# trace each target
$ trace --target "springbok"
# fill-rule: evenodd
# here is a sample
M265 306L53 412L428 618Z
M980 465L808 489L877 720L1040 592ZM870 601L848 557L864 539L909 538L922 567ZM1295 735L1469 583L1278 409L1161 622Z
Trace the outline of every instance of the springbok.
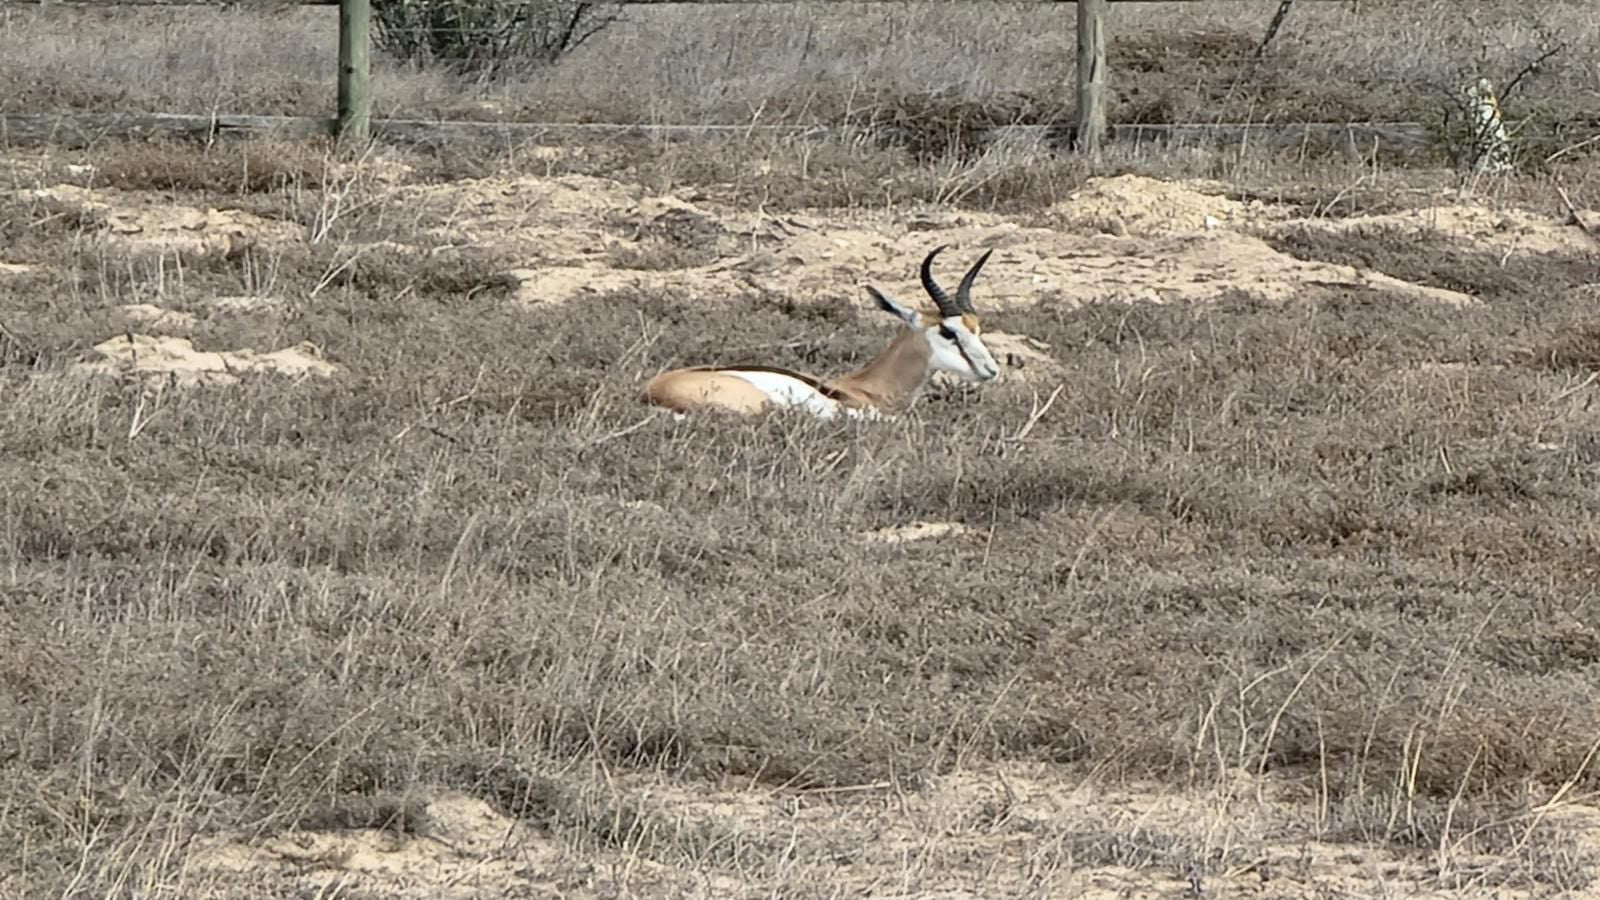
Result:
M981 323L969 297L972 285L993 250L986 251L963 277L952 300L934 279L930 266L946 244L930 251L920 266L921 283L937 308L927 313L902 305L871 285L865 287L878 306L906 324L883 351L859 370L832 379L776 367L759 365L699 366L669 370L653 377L644 388L646 402L672 410L678 417L694 409L715 408L745 415L762 413L774 407L798 407L825 419L841 413L848 417L878 419L907 405L935 371L944 371L970 382L987 382L999 376L999 366L979 336Z

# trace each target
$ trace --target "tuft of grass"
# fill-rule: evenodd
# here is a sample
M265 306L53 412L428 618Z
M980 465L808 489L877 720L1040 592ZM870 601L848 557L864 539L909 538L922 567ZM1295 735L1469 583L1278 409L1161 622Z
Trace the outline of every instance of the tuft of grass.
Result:
M169 191L181 194L214 194L231 196L272 193L300 187L328 187L328 148L319 141L292 141L270 140L227 143L195 153L170 140L124 141L113 152L99 155L88 182L94 186L130 191Z

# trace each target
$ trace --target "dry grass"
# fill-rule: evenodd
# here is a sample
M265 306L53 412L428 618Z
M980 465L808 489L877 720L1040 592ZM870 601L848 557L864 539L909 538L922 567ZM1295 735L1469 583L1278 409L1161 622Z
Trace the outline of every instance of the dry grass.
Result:
M602 176L775 213L953 207L1034 221L1091 176L1130 171L1226 178L1238 193L1333 217L1400 209L1463 186L1449 170L1396 171L1381 158L1232 152L1110 157L1100 164L1028 153L944 158L922 155L837 144L610 144L562 154L413 154L410 173L335 164L319 146L114 144L9 166L4 187L76 181L293 223L306 240L221 254L127 255L95 239L103 221L50 201L0 199L0 263L32 265L0 279L0 850L0 891L64 895L298 896L282 884L197 883L184 858L197 835L370 828L394 835L436 834L423 794L453 788L560 840L565 890L694 894L638 860L717 881L721 895L831 896L849 885L911 889L927 872L961 872L977 890L999 890L974 841L992 839L1027 858L1021 895L1071 895L1090 866L1165 872L1193 891L1253 868L1284 840L1377 847L1426 872L1426 888L1571 893L1594 883L1594 846L1532 814L1555 791L1595 796L1599 446L1592 396L1600 354L1591 257L1489 253L1392 227L1278 233L1278 249L1483 297L1461 310L1370 289L1323 286L1280 306L1239 293L1210 308L1038 298L993 317L991 326L1049 341L1066 389L1023 440L1015 437L1040 398L1026 383L931 394L906 421L883 426L651 418L634 394L642 376L681 360L767 352L772 363L837 372L876 351L883 333L851 307L772 297L748 307L628 291L570 308L508 304L507 268L537 264L489 246L425 256L373 242L412 240L435 214L391 199L394 183L441 182L500 169ZM1070 69L1068 7L834 8L645 8L558 67L497 88L474 89L430 73L384 72L384 114L658 121L922 121L947 130L949 113L1044 121L1059 114ZM1119 120L1430 119L1463 60L1486 41L1491 72L1513 74L1534 51L1533 11L1508 5L1463 28L1449 4L1303 4L1257 79L1228 92L1239 59L1273 8L1113 6ZM326 114L332 97L332 10L92 10L0 11L0 112L61 108ZM196 346L316 344L348 374L287 387L270 377L178 391L59 372L123 325L113 308L138 301L198 315ZM1204 808L1203 826L1082 810L1071 827L1009 794L940 793L949 784L1022 766L1094 791L1219 790L1245 777L1276 791L1249 828L1226 803ZM1550 3L1536 13L1573 43L1507 105L1554 141L1600 97L1596 26L1582 6ZM706 263L745 237L687 217L617 224L611 267L655 272ZM1479 197L1561 215L1547 175L1469 184ZM898 544L864 542L857 533L919 519L962 523L965 534ZM711 788L785 798L758 829L710 802ZM1596 169L1574 156L1552 170L1582 207L1596 205ZM219 295L281 301L274 313L205 317ZM1393 872L1372 871L1356 890L1389 890Z
M314 148L130 148L94 155L101 187L159 191L200 206L242 201L317 230L315 197L350 189L356 202L317 243L186 260L177 275L87 241L88 223L21 199L0 203L5 260L48 268L0 279L6 405L0 412L0 685L0 855L30 889L103 892L168 884L189 834L337 823L424 831L406 792L442 784L587 846L737 868L763 884L828 844L728 846L728 833L655 822L656 811L574 775L574 765L666 779L813 790L890 783L909 793L952 771L1032 761L1109 783L1221 784L1240 771L1281 779L1322 812L1291 827L1316 839L1500 854L1493 872L1439 869L1439 880L1578 890L1593 878L1587 852L1555 832L1528 843L1525 797L1564 783L1593 792L1594 709L1597 425L1580 381L1597 371L1591 260L1492 257L1395 233L1283 237L1290 251L1482 295L1482 308L1457 310L1367 290L1321 288L1285 308L1238 296L1210 309L1112 302L1074 309L1045 295L992 323L1049 341L1067 388L1024 441L1013 438L1038 397L1023 384L930 396L909 420L888 426L649 419L634 397L640 378L669 361L769 348L774 363L837 371L864 359L882 340L851 308L775 302L740 310L623 292L578 309L510 307L497 287L506 258L466 254L447 264L381 252L344 266L348 241L408 236L415 212L384 203L378 181L339 182ZM290 315L202 324L196 341L275 345L309 338L352 375L286 389L270 379L153 395L134 384L66 380L53 372L111 329L110 307L151 298L183 311L214 295L262 293L264 271ZM849 167L777 166L763 185L735 184L751 160L702 152L669 180L790 205L853 202ZM1175 836L1106 827L1050 836L1068 861L1220 871L1241 861ZM855 532L917 519L960 522L970 536L894 545L866 543ZM684 236L646 233L638 268L683 265ZM622 168L678 165L601 148ZM1004 809L966 812L997 828Z
M865 4L629 7L623 20L556 66L496 85L478 86L438 73L379 66L377 104L381 115L562 121L878 124L896 126L913 145L941 146L952 129L1007 122L1038 123L1071 118L1072 8L982 3L944 7ZM1557 39L1568 47L1523 80L1503 106L1538 158L1595 133L1600 102L1600 30L1582 3L1478 4L1467 14L1454 2L1422 0L1397 4L1310 3L1296 8L1263 64L1250 70L1249 58L1276 6L1272 3L1129 5L1112 10L1112 122L1405 120L1441 124L1462 84L1483 73L1502 88ZM329 115L332 109L336 20L333 8L259 9L244 4L226 9L12 9L0 14L0 53L12 61L0 75L0 112L74 109Z

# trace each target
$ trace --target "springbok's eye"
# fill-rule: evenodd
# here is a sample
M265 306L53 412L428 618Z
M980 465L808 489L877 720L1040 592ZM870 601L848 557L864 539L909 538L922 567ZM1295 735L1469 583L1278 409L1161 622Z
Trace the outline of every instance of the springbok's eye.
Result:
M940 336L953 343L958 342L958 337L956 333L947 326L940 325Z

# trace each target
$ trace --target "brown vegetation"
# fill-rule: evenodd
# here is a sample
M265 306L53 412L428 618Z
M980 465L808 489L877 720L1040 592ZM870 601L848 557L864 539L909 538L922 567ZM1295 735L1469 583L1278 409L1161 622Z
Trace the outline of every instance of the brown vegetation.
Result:
M411 118L482 118L533 121L881 125L910 147L938 152L990 124L1048 124L1070 118L1073 44L1071 6L977 3L959 5L799 4L627 7L618 21L553 66L485 84L438 69L420 70L379 60L375 85L379 115ZM1456 2L1421 0L1395 4L1310 3L1298 5L1262 60L1253 56L1276 4L1129 4L1112 10L1111 122L1416 121L1442 126L1464 84L1485 74L1503 91L1523 70L1563 40L1566 46L1521 78L1503 110L1536 159L1595 133L1600 89L1592 64L1600 47L1600 31L1584 4L1475 4L1468 13ZM0 33L0 113L62 110L332 115L337 10L327 7L270 9L238 3L230 7L119 10L34 7L6 10Z
M94 156L98 185L207 206L242 200L324 239L154 258L95 241L97 219L15 196L0 208L10 274L0 278L8 403L0 418L6 698L0 848L37 885L64 884L95 834L114 836L94 878L113 879L180 833L425 821L406 792L451 787L543 827L638 849L599 823L661 814L623 795L595 808L581 781L544 774L576 761L671 779L817 790L893 784L914 793L959 769L1031 762L1102 779L1209 785L1247 771L1315 795L1321 839L1428 848L1472 831L1475 852L1505 852L1495 883L1587 885L1589 858L1574 844L1555 862L1521 856L1517 795L1572 780L1593 790L1596 538L1593 301L1592 258L1476 250L1422 232L1277 230L1271 240L1294 255L1351 263L1483 299L1467 309L1368 288L1317 287L1284 304L1239 291L1212 305L1063 302L1048 291L985 314L992 326L1045 341L1065 389L1023 439L1014 437L1040 395L1027 381L928 397L908 421L876 428L802 421L653 420L636 398L640 378L674 361L765 348L772 363L842 371L882 342L856 307L789 300L742 308L624 291L566 307L507 304L508 250L416 255L429 212L382 199L397 175L355 186L365 201L327 227L306 203L345 177L308 148L129 149ZM180 390L58 374L115 326L116 305L149 300L196 317L196 346L313 344L345 374L286 385L270 376ZM721 227L670 216L649 227L610 225L645 271L682 268L674 227L717 240ZM916 520L959 523L966 533L887 545L855 535ZM242 294L286 298L278 314L208 314L209 297ZM717 841L650 825L649 832L704 861ZM751 846L739 866L778 866L778 848ZM350 259L353 241L398 242ZM812 172L808 192L842 187Z
M749 141L727 146L622 143L333 159L322 146L109 144L83 153L9 153L0 182L0 768L0 894L297 897L343 878L345 896L616 895L810 896L965 889L992 896L1305 895L1427 890L1538 896L1594 889L1600 544L1596 255L1566 233L1546 177L1464 184L1449 170L1392 171L1367 159L1249 153L963 162L901 151ZM1056 8L823 13L790 8L629 11L628 27L678 50L624 71L604 41L491 99L530 117L798 120L972 106L1004 89L1039 96L1066 76ZM978 391L938 387L896 423L666 418L638 402L642 379L673 364L748 358L810 370L847 371L883 346L882 316L855 302L857 262L786 254L796 233L832 250L866 227L1004 245L977 292L987 329L1032 341L1032 365ZM37 54L0 73L4 109L141 107L193 111L224 95L248 112L326 113L324 9L274 15L257 46L222 41L252 10L117 12L190 29L151 27L105 45L127 20L79 11L8 11L0 48L25 39ZM1230 200L1281 212L1222 225L1270 252L1389 278L1339 279L1315 268L1292 292L1232 281L1205 304L1134 300L1036 281L1003 261L1050 236L1053 265L1156 258L1163 207L1101 219L1060 212L1089 178L1127 173L1223 179ZM1422 101L1394 81L1339 81L1353 66L1436 75L1454 64L1439 7L1361 12L1411 29L1358 27L1341 4L1298 10L1267 71L1302 86L1271 95L1271 118L1314 108L1353 118L1414 118ZM1198 4L1162 39L1154 13L1129 5L1116 65L1141 77L1118 102L1158 119L1259 106L1204 106L1225 67L1209 55L1248 45ZM180 336L200 351L300 349L336 374L197 371L192 380L92 376L75 367L140 329ZM681 200L648 215L512 196L500 174ZM392 73L385 111L447 112L464 90L432 74ZM1494 210L1486 237L1428 221L1433 206L1469 202ZM1571 157L1555 169L1581 208L1597 204L1595 174ZM552 272L575 269L591 287L620 272L633 285L555 298ZM1539 102L1593 104L1578 50L1559 60L1571 91ZM829 273L827 287L780 292L762 277L799 270ZM870 74L855 106L838 59L858 59ZM1509 13L1494 33L1516 48L1531 40ZM82 66L73 80L39 76L66 59ZM806 44L774 54L786 27Z

